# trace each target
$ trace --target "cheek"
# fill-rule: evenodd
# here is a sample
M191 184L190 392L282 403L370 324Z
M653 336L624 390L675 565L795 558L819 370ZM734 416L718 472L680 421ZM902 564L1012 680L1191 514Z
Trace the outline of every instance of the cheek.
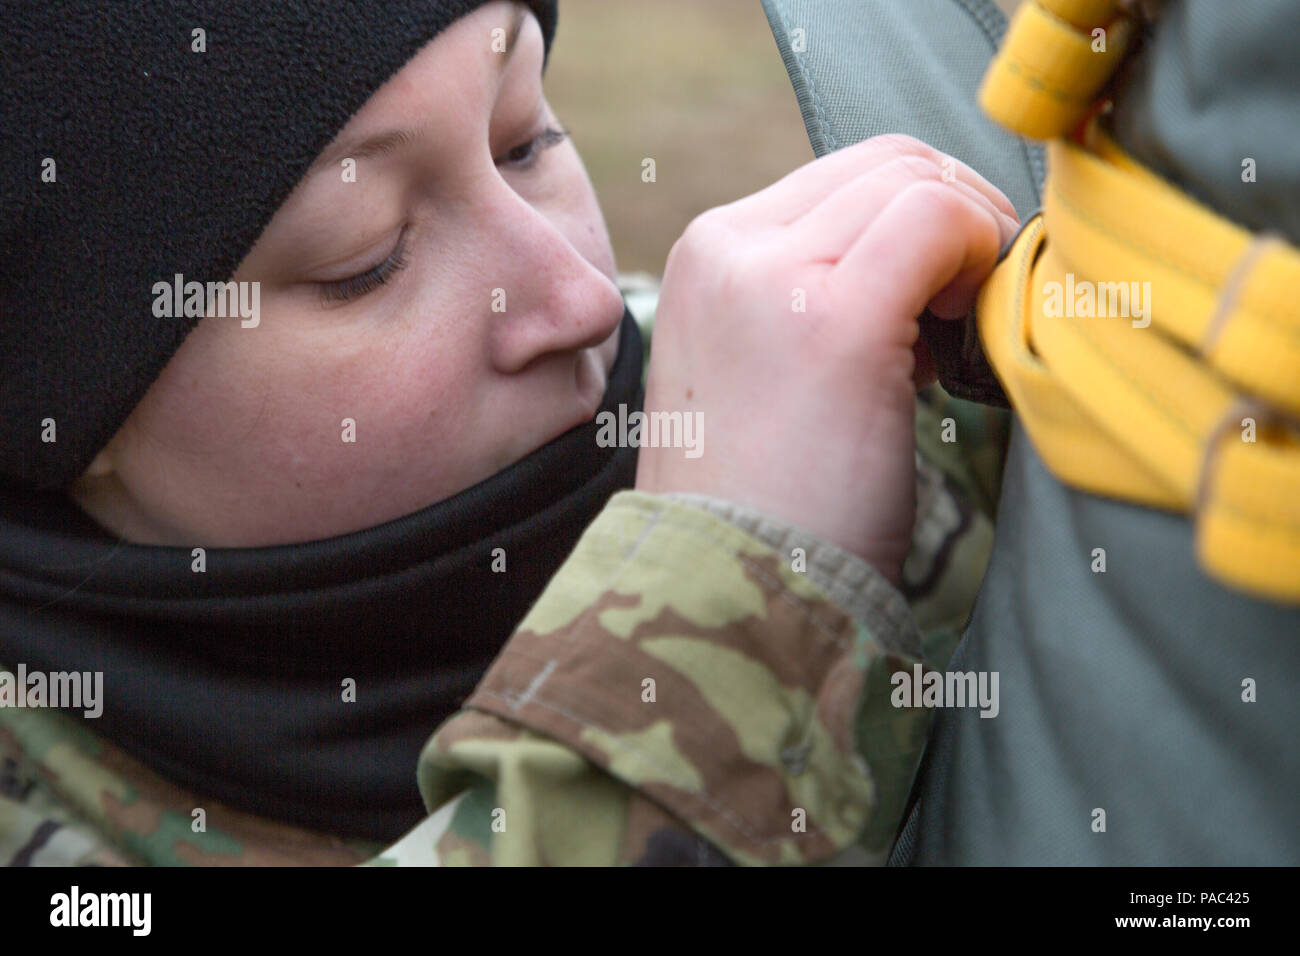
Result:
M207 319L199 324L161 373L132 414L124 433L128 461L143 461L146 468L161 459L170 458L202 468L204 463L238 454L248 439L256 439L255 421L265 412L266 390L260 386L258 350L251 338L242 339L216 323L227 320Z
M221 531L243 529L251 536L273 528L281 539L320 537L396 517L456 488L471 405L475 400L472 351L452 337L437 337L418 322L358 323L330 328L283 318L266 308L259 330L197 328L137 409L126 432L128 479L176 523L184 526L203 513Z
M403 513L457 490L459 477L464 468L472 467L476 445L472 416L483 380L467 351L452 339L418 331L406 336L399 347L378 349L355 356L335 369L337 385L327 394L334 410L326 442L318 452L306 452L301 465L342 493L380 496ZM356 442L342 442L339 431L344 417L356 421ZM310 409L302 409L304 417L313 414Z

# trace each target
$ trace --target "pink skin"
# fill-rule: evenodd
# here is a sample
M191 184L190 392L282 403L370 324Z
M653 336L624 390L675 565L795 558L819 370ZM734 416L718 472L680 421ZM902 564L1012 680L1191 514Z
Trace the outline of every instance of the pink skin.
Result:
M476 483L594 415L605 388L623 310L608 233L584 167L569 140L529 153L528 144L556 122L542 94L543 41L537 20L517 3L495 0L451 25L370 98L277 213L232 278L260 282L260 324L243 329L239 318L204 318L72 492L82 508L109 530L139 543L241 547L308 541L366 528L428 506ZM406 264L383 284L345 302L323 302L320 283L347 279L383 263L405 229ZM361 141L394 129L426 129L419 139L383 152L356 156L356 182L344 182L342 159ZM493 28L509 32L518 14L523 20L510 54L492 52ZM343 419L355 419L355 443L343 442ZM493 312L493 289L505 289L506 310Z

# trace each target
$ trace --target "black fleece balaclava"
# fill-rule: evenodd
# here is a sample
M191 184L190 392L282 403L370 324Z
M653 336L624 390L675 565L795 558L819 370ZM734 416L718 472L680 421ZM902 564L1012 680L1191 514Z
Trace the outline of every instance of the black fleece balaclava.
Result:
M485 0L319 0L70 2L6 2L0 32L0 384L0 479L45 488L65 487L81 473L124 421L199 319L154 317L152 286L177 274L198 282L226 281L309 166L366 100L432 38ZM556 23L556 0L526 0L540 22L548 54Z

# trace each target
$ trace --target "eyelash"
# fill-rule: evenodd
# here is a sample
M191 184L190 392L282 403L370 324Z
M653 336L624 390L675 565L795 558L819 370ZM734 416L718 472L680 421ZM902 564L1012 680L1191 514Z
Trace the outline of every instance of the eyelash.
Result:
M393 252L379 265L355 276L342 280L319 283L323 301L327 303L353 300L383 285L396 273L407 266L408 262L405 231L403 231ZM569 131L551 127L526 143L507 152L499 163L507 163L525 171L535 165L540 154L568 138ZM521 150L527 150L526 155L518 159L510 159Z
M375 267L357 275L342 280L319 283L321 291L322 299L325 303L351 300L370 292L386 283L395 273L406 267L408 263L406 233L404 229L393 251L385 260Z
M540 134L530 141L507 152L500 162L506 162L520 169L527 169L536 163L538 156L546 150L563 142L570 135L567 130L549 127ZM519 160L509 158L521 150L528 150L527 155Z

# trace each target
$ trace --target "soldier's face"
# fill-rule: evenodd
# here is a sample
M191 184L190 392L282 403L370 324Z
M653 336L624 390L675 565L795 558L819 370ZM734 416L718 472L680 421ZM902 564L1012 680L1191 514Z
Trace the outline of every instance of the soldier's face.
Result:
M608 235L588 177L572 144L563 137L542 92L543 39L535 17L519 4L497 0L452 24L366 102L276 215L232 278L261 284L258 325L209 314L196 328L73 493L85 510L110 529L138 542L222 546L254 546L310 540L372 526L439 501L499 470L594 414L603 395L623 309ZM519 33L502 51L518 17Z

